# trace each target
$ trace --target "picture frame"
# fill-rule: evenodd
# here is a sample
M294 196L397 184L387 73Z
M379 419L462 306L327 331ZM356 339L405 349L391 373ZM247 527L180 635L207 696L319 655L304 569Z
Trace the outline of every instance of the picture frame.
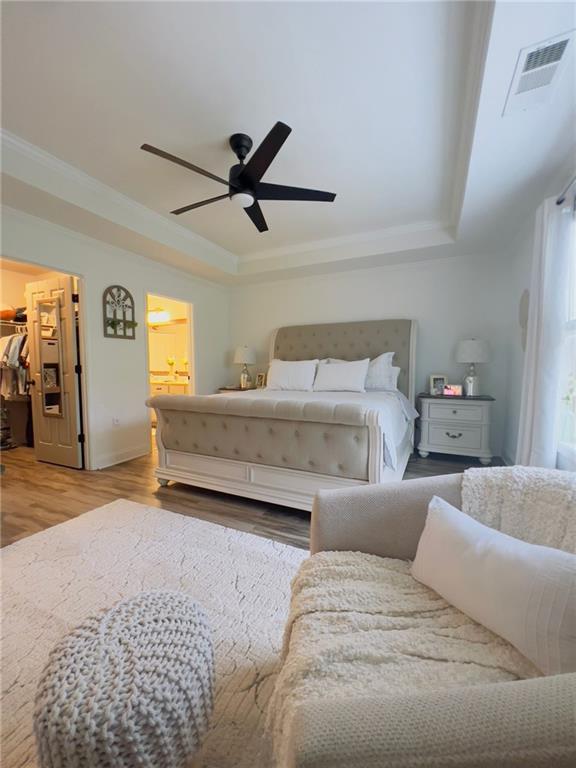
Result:
M449 396L462 397L462 385L452 384L447 384L444 389L443 394Z
M256 388L258 389L262 389L266 387L266 373L262 372L263 373L257 373L256 376Z
M434 395L444 395L444 389L448 383L448 379L447 375L441 374L431 374L429 381L429 394Z

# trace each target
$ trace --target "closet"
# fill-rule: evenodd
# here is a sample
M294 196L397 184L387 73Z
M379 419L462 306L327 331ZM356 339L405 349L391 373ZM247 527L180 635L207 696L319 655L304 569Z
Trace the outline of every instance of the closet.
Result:
M84 467L84 451L85 435L82 410L82 371L80 361L79 304L78 279L72 276L44 270L2 260L2 324L0 328L0 381L3 449L33 446L37 460L80 469Z

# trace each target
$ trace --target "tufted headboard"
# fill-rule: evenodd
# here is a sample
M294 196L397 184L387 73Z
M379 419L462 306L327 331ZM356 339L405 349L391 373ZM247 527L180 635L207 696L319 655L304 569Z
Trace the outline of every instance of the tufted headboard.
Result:
M383 319L379 320L293 326L279 328L272 334L271 357L286 360L319 359L331 357L347 360L355 360L367 357L373 359L384 352L395 351L394 365L401 368L397 388L406 395L413 404L414 399L416 325L414 320L400 319Z

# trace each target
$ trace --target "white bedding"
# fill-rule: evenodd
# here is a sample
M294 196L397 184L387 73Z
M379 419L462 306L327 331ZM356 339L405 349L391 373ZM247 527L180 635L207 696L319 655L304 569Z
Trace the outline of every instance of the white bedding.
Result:
M307 402L326 402L342 404L356 404L378 412L384 436L385 458L385 464L395 470L397 466L397 449L403 440L410 425L418 415L416 411L409 401L401 392L380 391L372 391L364 393L348 392L279 391L275 390L260 389L241 392L229 392L224 396L233 397L240 397L248 399L262 399ZM213 395L219 397L223 395Z

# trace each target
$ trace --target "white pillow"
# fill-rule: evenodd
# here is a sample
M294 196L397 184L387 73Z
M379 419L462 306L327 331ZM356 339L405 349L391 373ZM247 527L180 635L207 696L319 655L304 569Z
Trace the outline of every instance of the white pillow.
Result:
M576 672L576 555L556 549L527 543L485 526L438 497L433 497L428 508L428 515L411 571L414 578L436 591L446 600L473 619L507 640L546 674Z
M365 385L367 390L379 390L396 389L395 381L392 386L391 372L393 359L395 352L386 352L373 359L370 363Z
M286 361L275 359L270 362L267 378L267 390L285 390L312 391L318 360L296 361Z
M378 378L378 385L376 386L368 387L368 379L367 377L366 387L367 391L397 391L398 389L397 384L399 375L401 371L400 367L391 366L388 372L380 374ZM369 366L368 377L370 374L370 368Z
M314 391L334 391L365 392L365 383L369 362L369 357L364 360L348 362L333 363L328 365L319 365L317 371L314 383Z

